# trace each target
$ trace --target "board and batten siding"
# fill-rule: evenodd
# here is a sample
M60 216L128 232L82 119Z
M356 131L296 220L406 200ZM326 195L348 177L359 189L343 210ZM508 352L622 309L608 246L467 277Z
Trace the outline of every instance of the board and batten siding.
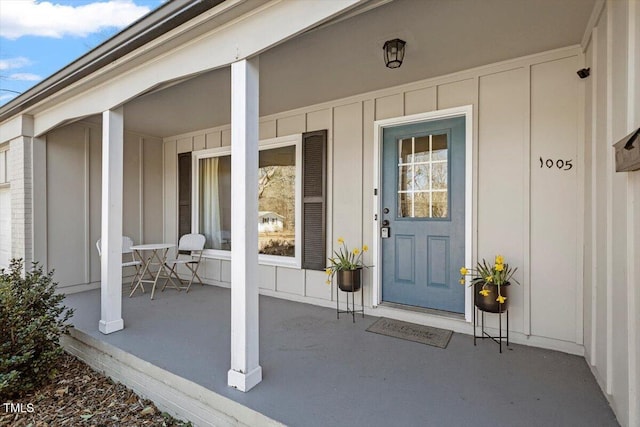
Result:
M584 37L585 67L591 68L591 76L586 80L584 119L585 123L585 154L584 295L585 358L622 426L640 426L640 279L638 262L640 249L640 171L616 172L613 144L640 127L640 4L634 0L607 0L596 4L592 18L592 25Z
M67 293L98 287L100 279L100 260L95 245L101 234L101 210L102 131L99 124L79 122L54 130L46 135L47 193L47 269L55 269L55 278L62 290ZM162 210L162 144L160 139L125 132L124 151L123 234L128 235L137 243L161 241L163 221L159 214Z
M580 48L571 47L482 67L454 74L364 94L261 118L259 138L264 139L323 129L328 130L327 197L327 252L332 254L338 237L343 237L350 247L366 244L372 247L374 213L373 198L374 186L373 139L374 121L466 105L473 105L474 168L473 211L474 258L492 259L498 252L519 269L516 277L521 284L511 287L511 329L524 342L581 354L581 284L577 278L581 269L580 241L582 185L580 181L582 163L580 108L582 84L575 73L583 61ZM165 240L175 240L177 219L177 155L182 152L230 144L228 125L164 139ZM335 289L327 285L325 273L271 266L260 266L261 293L326 306L334 306ZM205 280L229 287L228 261L207 259L205 263ZM365 269L365 304L371 308L372 274ZM373 254L367 253L364 258L366 264L372 264ZM554 160L553 168L546 167L546 158ZM564 171L567 160L573 166Z

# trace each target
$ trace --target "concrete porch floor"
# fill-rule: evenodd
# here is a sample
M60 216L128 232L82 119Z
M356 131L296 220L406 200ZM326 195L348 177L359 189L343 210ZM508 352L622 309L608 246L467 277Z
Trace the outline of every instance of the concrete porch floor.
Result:
M283 423L294 426L618 426L615 417L583 358L558 352L513 344L500 355L496 344L486 340L473 347L473 337L454 333L447 349L442 349L364 331L378 318L369 316L356 318L355 324L345 314L337 321L335 310L268 297L260 296L260 361L263 371L263 381L246 394L226 386L230 363L230 293L228 289L212 286L193 286L188 295L169 288L150 301L148 293L123 298L124 330L108 335L99 333L100 290L68 295L64 303L76 310L72 322L80 331Z

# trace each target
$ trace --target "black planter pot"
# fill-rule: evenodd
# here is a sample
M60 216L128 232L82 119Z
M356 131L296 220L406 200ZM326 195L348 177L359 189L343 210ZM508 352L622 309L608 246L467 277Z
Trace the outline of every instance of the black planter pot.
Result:
M482 311L494 313L501 313L506 311L508 307L508 289L510 282L500 285L500 293L503 297L507 298L504 303L500 303L497 301L498 293L498 285L486 284L482 282L478 282L474 284L474 302L476 307ZM489 295L484 296L479 293L483 288L483 285L485 290L489 291Z
M362 268L358 268L354 270L340 270L336 272L337 282L339 289L345 292L354 292L358 291L361 287L362 279Z

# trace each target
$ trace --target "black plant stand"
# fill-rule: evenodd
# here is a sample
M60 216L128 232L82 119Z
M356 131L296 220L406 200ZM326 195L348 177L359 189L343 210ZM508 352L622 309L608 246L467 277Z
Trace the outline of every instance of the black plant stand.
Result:
M341 292L340 288L336 283L336 291L337 315L337 319L339 319L339 315L344 313L352 315L353 321L355 324L355 313L362 313L362 317L364 318L364 296L363 287L361 286L359 290L361 297L361 308L356 310L355 307L355 293L359 291L341 291L347 293L346 300L347 306L346 310L340 310L339 305L339 296ZM350 309L349 302L349 295L351 295L351 307Z
M497 314L499 318L499 334L497 337L491 335L485 331L485 311L480 309L474 305L473 313L474 343L475 347L477 338L483 339L487 338L491 339L499 345L499 352L502 353L502 344L503 340L506 340L506 345L509 346L509 310L505 308L502 312L496 313L487 312L493 314ZM482 312L481 313L481 334L479 335L476 334L477 330L477 323L478 311ZM506 315L506 336L503 336L502 329L502 316L504 312Z

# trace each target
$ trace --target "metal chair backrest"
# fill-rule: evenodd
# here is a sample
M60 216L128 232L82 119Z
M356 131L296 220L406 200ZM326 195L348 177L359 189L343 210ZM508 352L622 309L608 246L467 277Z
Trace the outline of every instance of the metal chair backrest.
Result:
M130 247L133 246L133 241L130 237L126 236L122 236L122 254L131 253L134 251ZM101 256L102 249L101 246L101 239L97 239L96 245L98 252L99 256Z
M124 254L134 252L131 248L134 244L133 240L130 237L126 236L122 236L122 253Z
M206 239L204 235L200 234L185 234L180 238L178 248L179 251L203 251Z

